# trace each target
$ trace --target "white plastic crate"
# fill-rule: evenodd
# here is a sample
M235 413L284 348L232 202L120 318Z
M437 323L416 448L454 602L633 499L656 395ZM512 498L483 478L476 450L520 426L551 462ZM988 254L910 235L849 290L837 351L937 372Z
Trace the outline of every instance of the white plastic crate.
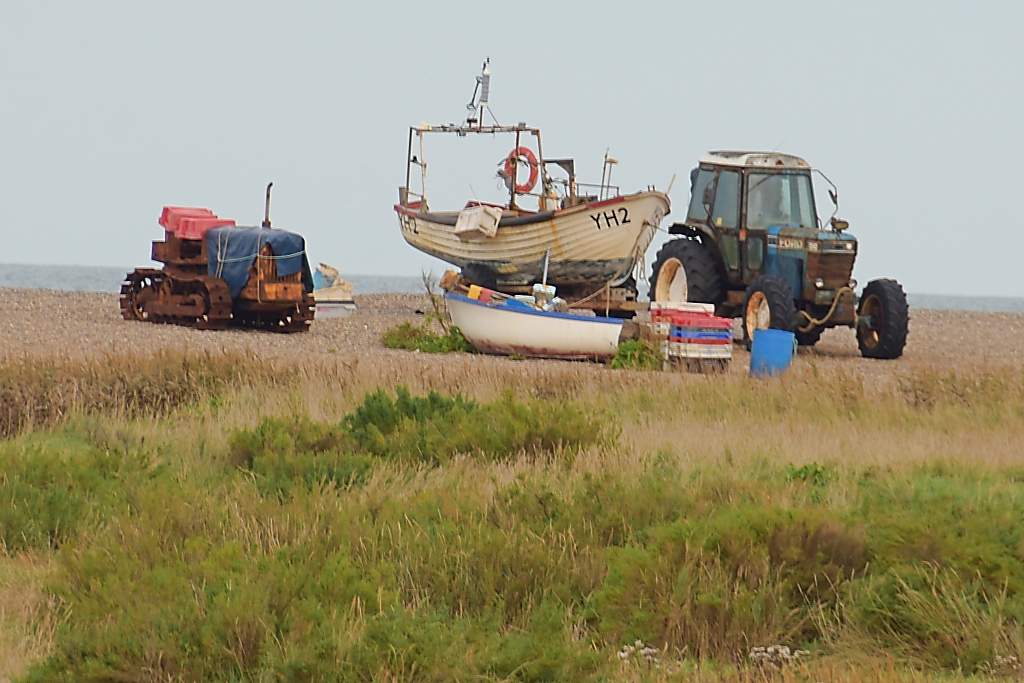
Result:
M686 302L658 302L652 301L650 304L650 309L652 313L656 311L665 310L672 310L693 313L714 315L715 308L714 304Z
M689 344L678 342L667 342L668 350L667 348L668 357L673 358L712 359L732 359L732 344L720 345L696 344Z

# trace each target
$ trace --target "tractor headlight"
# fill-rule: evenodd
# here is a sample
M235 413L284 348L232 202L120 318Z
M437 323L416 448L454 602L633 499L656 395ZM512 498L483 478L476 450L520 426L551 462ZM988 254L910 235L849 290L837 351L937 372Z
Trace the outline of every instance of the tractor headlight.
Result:
M852 289L856 289L857 285L858 284L856 279L851 278L848 283L848 286Z
M824 287L825 283L823 279L821 278L817 278L814 283L816 287L816 288L820 289Z

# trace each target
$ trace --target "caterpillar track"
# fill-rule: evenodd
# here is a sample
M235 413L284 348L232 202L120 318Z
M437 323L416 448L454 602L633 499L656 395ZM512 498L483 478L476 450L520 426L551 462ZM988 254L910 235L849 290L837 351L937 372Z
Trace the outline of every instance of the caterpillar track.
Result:
M232 321L232 300L226 283L219 278L206 275L187 275L173 276L161 269L138 269L128 274L121 288L120 307L124 319L186 326L198 329L213 330L227 329Z

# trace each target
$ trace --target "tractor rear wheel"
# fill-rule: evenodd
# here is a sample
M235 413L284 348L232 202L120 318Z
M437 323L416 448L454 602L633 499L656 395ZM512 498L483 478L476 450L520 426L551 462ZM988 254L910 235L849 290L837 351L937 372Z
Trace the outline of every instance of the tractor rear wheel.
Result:
M653 265L650 283L650 301L667 302L689 302L710 303L718 306L724 299L724 288L716 268L715 260L710 250L703 244L695 240L680 238L665 243L659 251Z
M863 357L879 359L895 359L901 356L906 343L909 321L909 310L904 289L895 279L880 279L869 282L861 295L858 310L857 339Z
M744 342L747 349L751 348L754 331L758 329L773 329L793 331L796 325L796 311L791 288L784 279L773 275L760 275L753 280L747 289L743 310L743 318Z

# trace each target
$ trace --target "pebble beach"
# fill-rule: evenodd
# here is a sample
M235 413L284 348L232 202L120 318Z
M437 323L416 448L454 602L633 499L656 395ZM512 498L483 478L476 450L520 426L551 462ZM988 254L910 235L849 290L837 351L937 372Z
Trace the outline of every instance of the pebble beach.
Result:
M119 312L117 294L0 287L0 357L9 362L28 357L58 361L101 357L110 354L150 354L165 349L187 349L197 352L241 351L282 362L300 364L357 360L361 364L386 365L415 355L424 366L443 364L449 370L471 372L482 365L516 363L526 372L565 366L566 361L544 360L513 361L503 357L454 354L435 356L385 348L381 339L385 331L407 320L419 324L431 305L423 294L369 294L356 296L357 312L347 319L314 320L309 333L283 335L248 330L202 331L173 326L124 321ZM882 381L924 367L961 372L1020 372L1024 366L1024 313L912 309L909 338L903 358L891 362L861 359L852 329L840 328L826 331L815 348L802 348L795 363L860 373L867 380ZM745 373L749 363L749 355L737 344L730 373ZM593 363L575 363L598 372L607 371L606 366Z

